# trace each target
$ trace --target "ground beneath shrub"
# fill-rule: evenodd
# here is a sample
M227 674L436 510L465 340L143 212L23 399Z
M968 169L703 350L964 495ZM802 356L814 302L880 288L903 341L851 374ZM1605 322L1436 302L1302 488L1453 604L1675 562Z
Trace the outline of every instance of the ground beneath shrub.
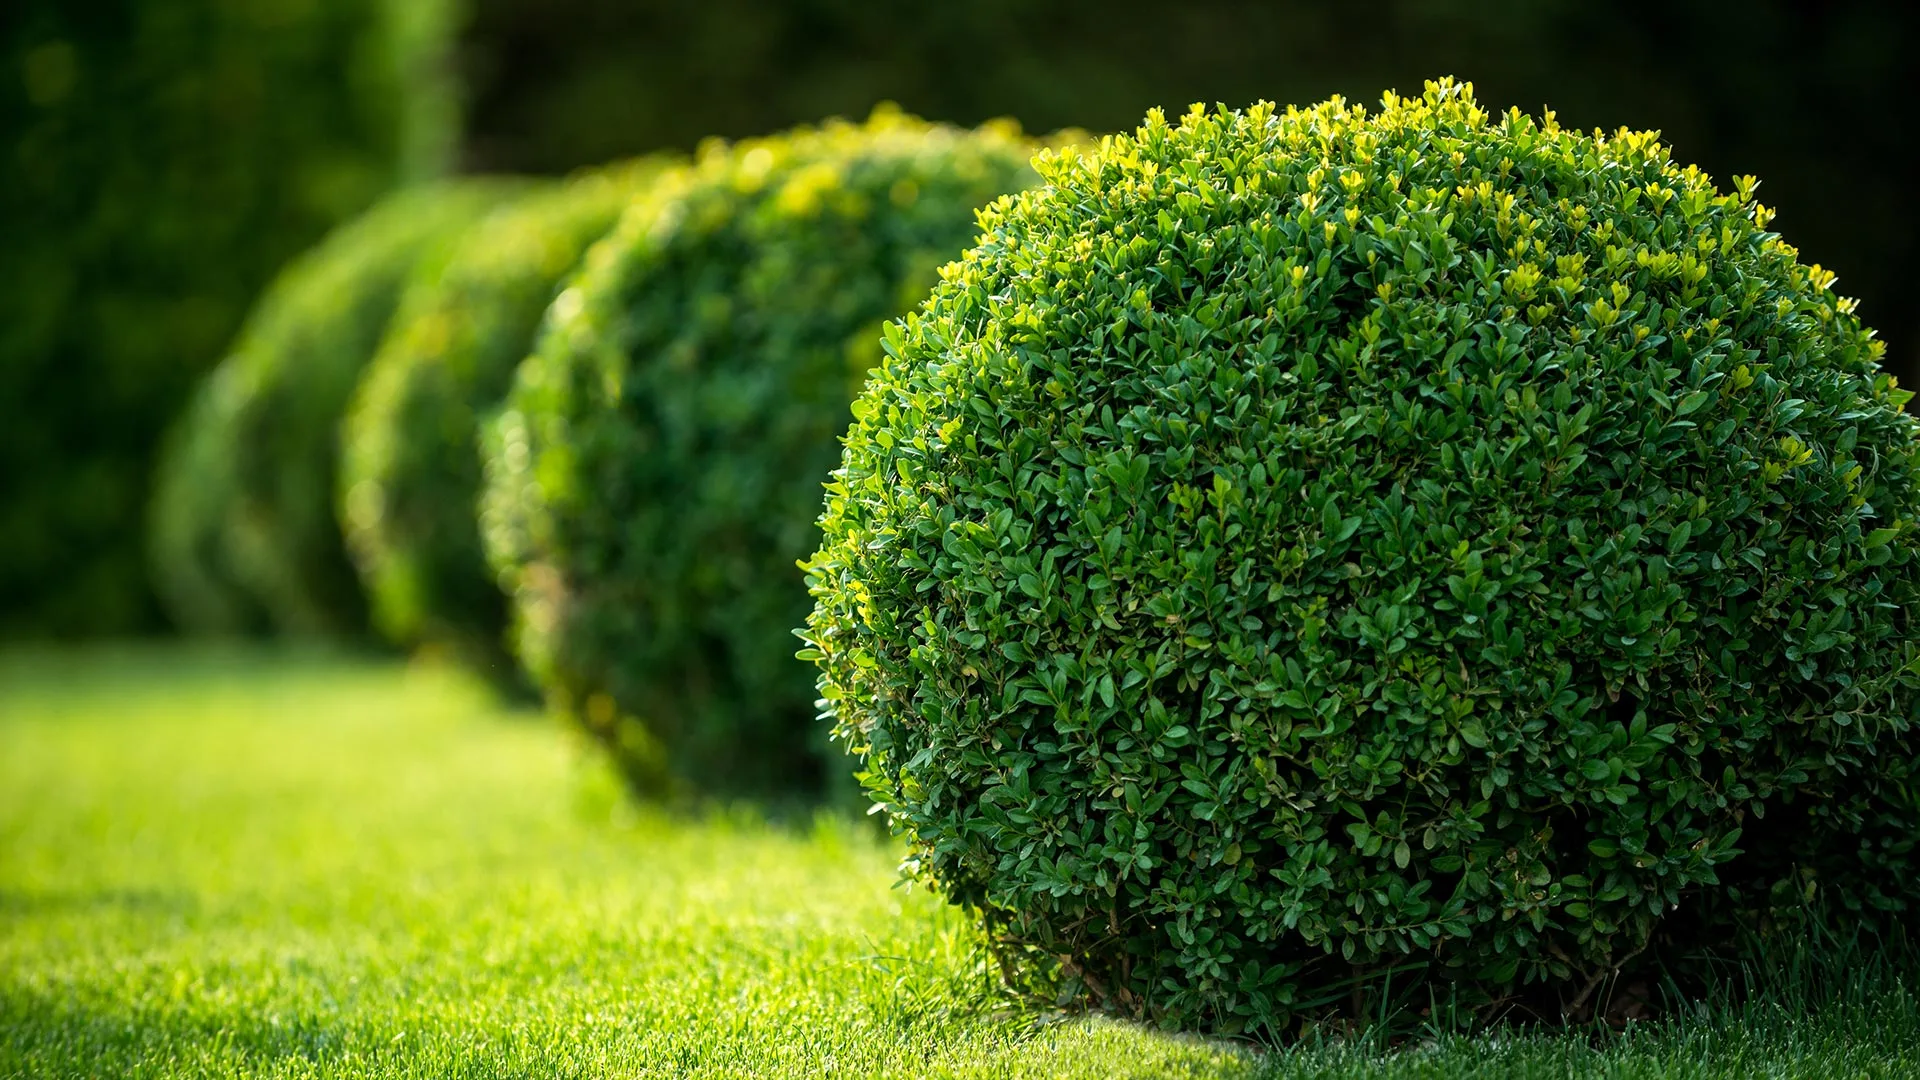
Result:
M1860 979L1810 1011L1766 1001L1709 1009L1612 1034L1510 1033L1382 1045L1321 1040L1272 1055L1103 1021L1019 1014L997 1000L966 924L929 895L893 888L896 850L855 823L770 824L747 810L692 819L629 807L611 780L553 724L494 706L480 687L446 671L301 655L144 649L0 655L0 1077L128 1076L371 1077L823 1076L1138 1077L1906 1077L1920 1075L1920 1004L1909 978Z

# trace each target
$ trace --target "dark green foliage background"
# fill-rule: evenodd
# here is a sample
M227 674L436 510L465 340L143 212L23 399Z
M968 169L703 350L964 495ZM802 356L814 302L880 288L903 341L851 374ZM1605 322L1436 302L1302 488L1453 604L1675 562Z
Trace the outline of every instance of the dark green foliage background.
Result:
M1920 150L1908 94L1920 45L1920 7L1868 0L1722 2L1392 0L1368 9L1366 34L1353 33L1350 6L1323 0L1254 5L1202 0L1174 11L1133 0L942 5L836 0L725 0L689 6L657 0L472 0L457 51L471 120L464 138L452 131L453 98L431 26L452 16L431 0L107 0L83 4L23 0L0 15L0 218L9 246L0 276L0 634L154 629L159 611L141 573L137 522L156 437L236 331L248 303L278 266L399 179L434 172L455 142L468 170L553 173L715 136L750 136L893 99L922 114L964 123L1010 114L1034 129L1129 127L1149 105L1180 109L1189 101L1315 100L1337 90L1361 97L1448 71L1475 79L1487 100L1556 108L1568 124L1660 128L1681 153L1721 176L1754 172L1807 257L1833 268L1888 337L1895 373L1914 373L1915 307L1904 300L1906 270L1920 253L1920 215L1906 193ZM397 36L380 28L396 12L409 21Z
M1750 172L1766 179L1765 197L1808 258L1834 269L1892 345L1891 363L1906 382L1920 372L1920 312L1906 297L1911 266L1920 261L1920 210L1909 197L1910 177L1920 170L1920 137L1910 93L1920 54L1920 5L1871 0L1756 0L1737 4L1714 0L1385 0L1358 9L1343 0L1192 0L1174 7L1148 0L996 0L934 5L907 0L480 0L461 48L471 92L468 153L491 168L554 170L664 146L690 148L707 135L748 136L831 114L860 115L876 100L891 99L922 115L960 123L1012 115L1033 131L1075 126L1095 131L1129 130L1149 106L1177 113L1193 102L1317 101L1337 92L1371 102L1383 86L1413 87L1444 72L1474 81L1484 100L1536 110L1546 104L1571 126L1658 128L1677 153L1720 177Z
M816 545L820 481L832 467L860 377L877 360L880 323L907 310L975 232L974 209L1031 181L1030 143L1002 127L966 133L886 112L861 125L839 122L765 139L708 147L693 166L667 175L624 218L555 303L537 349L522 367L490 443L483 536L517 607L519 654L559 704L613 746L637 787L744 791L819 790L826 732L815 722L810 671L795 661L791 628L805 615L806 591L793 565Z
M1916 427L1850 304L1773 233L1746 177L1724 194L1637 132L1596 140L1517 113L1491 117L1445 83L1364 119L1336 102L1303 114L1197 114L1040 165L1045 184L989 210L980 246L947 273L921 312L887 328L887 360L860 398L809 576L818 602L807 633L839 735L866 753L870 790L914 842L911 867L984 916L1002 951L1104 1004L1177 1024L1276 1031L1409 963L1454 982L1468 1005L1547 983L1565 1003L1644 948L1669 911L1765 916L1775 874L1883 925L1907 918L1920 885L1909 864L1920 808L1907 776L1916 748ZM1754 890L1743 898L1716 886L1723 868Z
M263 296L229 355L205 382L158 468L151 530L155 578L177 624L200 632L233 633L255 629L261 621L286 634L356 638L367 630L366 601L345 553L334 511L340 424L364 367L370 361L409 280L438 272L461 233L489 209L522 189L518 181L462 180L417 187L386 199L287 266Z
M605 234L666 161L649 159L592 171L512 200L462 234L446 261L428 266L409 285L384 339L362 380L342 429L339 515L351 554L365 582L376 628L399 644L437 643L498 674L515 669L505 652L506 602L485 561L476 522L481 477L479 423L504 397L519 361L532 350L536 328L558 288L591 243Z
M118 633L154 628L160 616L146 574L141 532L154 446L199 376L219 358L258 290L282 263L401 179L438 172L456 137L445 54L450 11L437 0L110 0L84 3L14 0L0 16L0 305L0 635Z

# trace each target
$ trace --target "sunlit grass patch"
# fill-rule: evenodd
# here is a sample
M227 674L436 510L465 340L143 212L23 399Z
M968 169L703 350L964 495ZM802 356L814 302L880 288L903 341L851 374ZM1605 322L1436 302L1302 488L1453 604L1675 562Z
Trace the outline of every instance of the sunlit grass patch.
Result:
M1920 1074L1920 1003L1893 973L1835 988L1836 1002L1718 1008L1617 1036L1515 1033L1401 1043L1315 1041L1276 1055L1102 1020L1023 1013L998 996L967 922L931 895L894 888L897 848L855 821L772 824L749 809L687 816L634 807L565 732L538 717L499 709L478 686L445 671L314 656L135 652L0 657L0 1076L1195 1076L1903 1076Z

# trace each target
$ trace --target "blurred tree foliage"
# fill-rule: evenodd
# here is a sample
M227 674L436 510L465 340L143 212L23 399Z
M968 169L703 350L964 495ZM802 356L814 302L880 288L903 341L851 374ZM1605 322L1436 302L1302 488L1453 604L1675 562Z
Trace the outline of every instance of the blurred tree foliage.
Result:
M0 401L0 635L136 632L156 627L160 616L147 583L140 532L154 446L198 374L218 360L257 290L284 261L399 180L436 172L451 154L455 103L445 49L453 29L449 4L435 0L11 0L0 19Z
M1889 339L1892 367L1913 384L1920 320L1901 292L1920 243L1908 182L1920 153L1909 94L1920 40L1920 6L1866 0L1392 0L1360 6L1333 0L1199 0L1173 5L1133 0L976 0L952 5L881 0L480 0L462 47L471 103L468 154L489 168L552 171L659 147L690 147L705 135L753 135L831 114L858 116L883 97L927 117L971 124L995 115L1015 115L1029 130L1132 128L1152 104L1177 112L1193 101L1306 103L1339 92L1371 105L1388 86L1417 93L1424 79L1447 73L1475 81L1482 101L1538 111L1545 102L1570 126L1659 128L1683 160L1700 162L1723 184L1741 172L1760 176L1762 200L1780 210L1779 229L1803 254L1840 274L1840 291L1863 299L1862 316Z

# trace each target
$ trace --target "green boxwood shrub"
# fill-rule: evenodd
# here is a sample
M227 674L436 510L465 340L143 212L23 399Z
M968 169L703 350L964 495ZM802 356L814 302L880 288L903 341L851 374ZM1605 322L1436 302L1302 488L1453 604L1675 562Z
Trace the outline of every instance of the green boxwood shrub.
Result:
M587 246L611 230L621 213L664 164L655 158L592 171L500 207L462 237L449 257L416 276L360 385L342 430L340 514L350 552L366 585L376 628L400 644L438 643L498 674L513 670L504 650L507 608L481 550L476 518L481 475L478 444L479 418L504 398L517 363L530 351L539 322L563 277L574 268Z
M794 564L814 547L820 481L832 466L860 378L876 359L880 323L905 311L973 234L975 209L1030 182L1030 144L1005 126L961 131L882 110L864 124L840 122L703 150L696 162L664 177L589 254L581 272L556 299L536 351L522 366L490 441L482 535L515 603L518 651L551 698L612 746L635 786L648 791L801 791L822 784L825 735L815 730L812 683L788 629L805 616L807 592Z
M365 602L346 558L333 514L337 430L358 376L374 350L409 277L446 252L457 233L521 185L508 180L467 180L423 187L390 197L289 265L264 294L227 359L207 379L179 429L172 433L157 476L151 528L156 584L178 622L196 631L239 631L262 619L281 631L301 635L354 636L365 628Z
M868 790L911 840L910 868L980 915L1010 969L1107 1006L1173 1024L1272 1032L1414 969L1447 979L1464 1004L1540 987L1569 1004L1642 948L1675 905L1720 904L1719 876L1833 851L1832 870L1883 877L1853 895L1896 910L1911 894L1912 799L1894 785L1914 750L1915 424L1851 305L1774 233L1747 177L1724 195L1647 133L1581 134L1518 113L1488 114L1465 87L1444 81L1372 113L1336 100L1305 110L1204 110L1037 162L1043 184L988 211L983 238L916 313L886 327L886 360L858 400L808 575L817 605L804 633L837 734L865 757Z

